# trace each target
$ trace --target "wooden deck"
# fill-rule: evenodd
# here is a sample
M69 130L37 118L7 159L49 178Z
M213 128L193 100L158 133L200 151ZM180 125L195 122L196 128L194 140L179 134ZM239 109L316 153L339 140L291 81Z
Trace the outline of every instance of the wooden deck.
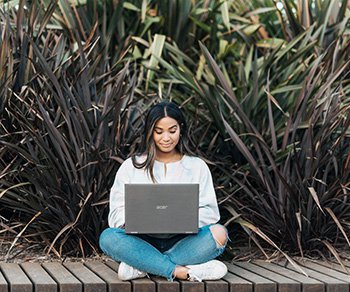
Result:
M206 281L202 283L197 282L179 281L169 282L165 279L158 277L140 279L124 282L119 280L117 273L118 264L111 261L104 262L96 261L83 263L79 262L55 263L23 263L19 264L11 263L0 263L0 292L32 292L49 292L54 291L65 292L82 291L86 292L95 291L116 291L125 292L129 291L146 292L156 292L165 291L169 292L184 291L189 292L196 291L219 292L246 292L250 291L261 292L292 292L296 291L305 292L350 292L350 277L340 265L323 262L304 261L299 262L307 277L288 263L268 263L263 261L226 263L230 272L222 280L216 281ZM350 263L348 269L350 273Z

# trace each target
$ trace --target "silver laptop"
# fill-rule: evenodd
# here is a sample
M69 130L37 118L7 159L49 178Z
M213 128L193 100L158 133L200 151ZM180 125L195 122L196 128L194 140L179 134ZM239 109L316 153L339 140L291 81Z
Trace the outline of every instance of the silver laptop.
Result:
M125 184L125 231L129 234L193 234L198 232L199 187L199 184Z

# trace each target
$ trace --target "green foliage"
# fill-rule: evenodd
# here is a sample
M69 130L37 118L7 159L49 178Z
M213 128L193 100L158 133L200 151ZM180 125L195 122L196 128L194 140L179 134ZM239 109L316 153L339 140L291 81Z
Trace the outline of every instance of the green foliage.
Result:
M143 111L151 104L162 97L177 101L188 115L194 148L210 161L217 187L224 222L232 231L238 223L260 247L259 237L280 251L313 254L326 251L336 254L336 249L348 243L350 208L348 197L349 183L349 75L349 11L346 1L273 1L269 0L243 1L150 1L102 1L92 0L73 2L62 0L57 2L48 1L41 3L34 1L27 7L26 1L19 1L18 7L9 8L1 14L0 89L0 150L0 196L2 217L9 217L9 210L15 210L20 224L16 232L29 238L38 238L59 255L71 250L85 255L97 248L98 233L105 227L108 208L108 192L119 164L132 150L140 133Z
M106 56L96 47L99 37L95 36L83 44L82 40L76 35L77 49L71 52L67 51L72 45L62 32L49 31L37 36L34 32L25 31L26 24L23 20L16 30L24 29L17 39L10 25L6 26L3 41L2 59L9 64L19 64L5 71L1 80L3 101L2 108L1 163L5 167L1 173L1 184L3 189L12 188L2 194L2 205L20 212L20 217L25 223L35 218L29 228L51 248L55 247L56 254L69 251L76 252L76 248L80 247L80 252L89 254L96 246L96 241L106 222L108 208L106 201L118 165L126 155L125 148L132 138L133 132L126 128L132 112L128 112L129 104L133 103L133 97L135 89L135 73L130 72L131 66L125 61L113 64L101 62ZM35 22L37 13L28 15L28 23ZM46 13L43 18L51 18ZM32 10L39 9L33 5ZM3 18L10 23L11 19ZM110 68L107 72L105 66Z
M235 166L230 172L236 174L231 177L236 184L235 188L241 187L240 203L244 209L245 218L261 228L274 242L280 242L284 248L293 251L299 249L301 254L305 251L322 250L322 241L329 241L333 244L343 244L348 242L349 227L346 223L349 219L349 205L347 201L347 184L350 178L348 161L349 141L349 100L344 93L348 83L346 79L349 62L345 62L339 67L334 66L338 61L334 55L321 55L306 71L306 76L295 102L286 107L279 104L280 98L275 98L267 87L265 97L258 106L266 108L265 115L256 112L255 119L249 118L231 90L215 62L210 56L209 52L203 47L207 59L216 76L223 101L219 107L222 121L231 140L247 161L247 166L242 165L241 171L237 171ZM236 116L231 114L230 109L236 111ZM343 236L337 237L340 229ZM347 44L343 49L348 51ZM338 68L333 71L329 68Z

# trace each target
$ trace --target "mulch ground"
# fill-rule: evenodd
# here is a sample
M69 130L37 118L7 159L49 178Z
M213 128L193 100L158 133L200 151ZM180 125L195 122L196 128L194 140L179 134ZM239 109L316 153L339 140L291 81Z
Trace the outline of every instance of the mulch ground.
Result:
M13 246L13 243L0 238L0 262L18 263L29 262L37 262L41 263L46 262L83 262L99 260L106 261L111 259L102 253L90 255L86 257L79 256L75 257L70 256L58 257L53 253L47 254L47 248L41 245L36 243L22 242L17 242ZM227 261L234 259L235 260L247 260L255 258L262 258L262 254L259 250L252 248L247 248L241 247L226 253L226 254L220 258Z
M59 257L53 253L47 254L47 247L44 246L37 243L32 243L25 241L13 243L14 242L1 238L0 234L0 262L18 263L27 262L73 262L102 261L107 261L111 259L102 253L97 253L85 257L81 256L67 256ZM272 250L266 250L267 252L268 258L257 248L253 246L242 246L233 248L229 246L224 254L218 259L226 261L249 261L254 259L271 260L276 260L284 258L284 255L279 252ZM350 261L350 253L348 247L345 247L343 251L337 251L341 260ZM328 260L332 258L333 261L338 262L331 254L327 255L320 254L311 259L319 259Z
M97 260L102 261L108 260L108 257L102 254L97 254L86 257L59 257L53 254L54 253L47 254L45 247L38 244L22 243L16 243L13 247L11 243L0 239L0 262L18 263L29 262L80 262L93 261Z

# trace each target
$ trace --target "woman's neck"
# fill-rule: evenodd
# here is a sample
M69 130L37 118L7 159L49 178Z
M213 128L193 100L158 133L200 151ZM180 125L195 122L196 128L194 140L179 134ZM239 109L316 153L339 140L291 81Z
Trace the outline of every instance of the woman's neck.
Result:
M164 163L168 163L175 162L181 160L183 155L178 152L173 153L169 153L157 152L156 155L156 160Z

